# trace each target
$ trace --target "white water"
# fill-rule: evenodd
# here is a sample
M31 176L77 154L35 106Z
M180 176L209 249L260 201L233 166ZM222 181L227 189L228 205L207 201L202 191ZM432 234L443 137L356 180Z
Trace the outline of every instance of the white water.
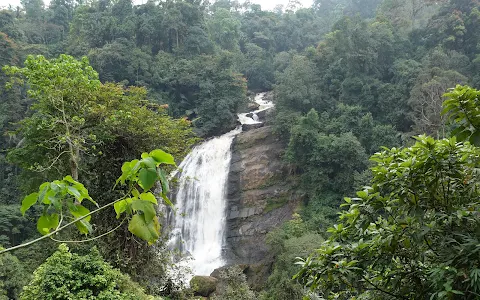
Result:
M209 140L196 147L192 151L184 160L179 167L181 171L179 178L179 186L175 202L176 214L172 223L173 228L169 244L170 248L178 248L183 254L190 256L190 260L185 261L195 275L208 275L217 268L226 264L222 257L226 223L226 194L227 182L231 158L231 145L234 137L241 132L241 127L223 135ZM247 114L239 114L239 121L243 124L251 124L260 123L257 113L273 107L273 103L263 100L264 93L256 95L255 100L260 106L259 110L253 112L252 117L247 117Z

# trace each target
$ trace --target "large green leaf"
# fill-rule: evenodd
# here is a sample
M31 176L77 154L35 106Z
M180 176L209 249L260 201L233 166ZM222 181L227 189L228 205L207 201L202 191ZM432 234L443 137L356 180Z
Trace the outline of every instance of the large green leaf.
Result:
M120 215L127 210L128 206L132 201L132 199L128 198L127 199L120 201L114 204L114 208L117 215L117 219L120 218Z
M159 163L174 165L176 164L172 155L163 151L159 149L157 149L150 152L150 156L152 157Z
M156 162L154 158L150 157L145 157L147 158L142 159L142 161L141 161L143 165L147 168L156 168Z
M38 219L37 224L37 230L43 235L49 234L51 229L56 229L59 223L59 218L58 214L47 215L45 214Z
M163 169L158 169L158 174L161 181L162 191L163 194L168 194L169 192L169 183L166 175Z
M32 193L24 198L22 202L21 209L20 208L22 215L25 215L25 212L32 206L37 202L38 197L38 193Z
M41 184L39 188L39 192L38 201L43 203L46 204L50 204L50 201L47 199L45 199L45 196L48 190L49 190L50 184L49 182L44 182L46 183Z
M83 206L78 204L74 204L69 206L70 213L77 219L82 217L90 213L90 210ZM88 216L83 219L84 220L88 222L91 220L91 216Z
M93 229L90 223L84 219L81 220L76 222L75 221L75 225L79 231L83 234L87 235L89 233L93 231Z
M146 193L143 193L139 195L139 198L142 200L148 201L156 205L158 204L156 197L150 192Z
M150 201L138 200L136 200L131 203L132 210L137 211L142 211L145 217L145 222L150 223L156 215L156 213L155 209L153 205Z
M146 241L150 244L154 244L160 235L160 225L158 221L157 217L154 217L152 221L148 223L145 219L144 215L135 214L132 218L129 224L128 228L131 233L140 238Z
M71 195L73 196L80 201L82 200L82 199L81 195L79 191L76 187L72 186L67 186L67 192Z
M52 188L46 190L48 191L45 194L45 198L43 199L48 199L49 204L52 204L57 210L61 210L62 208L62 194L60 193L55 192Z
M157 180L157 173L155 168L149 168L147 169L141 169L139 175L140 186L146 191L150 190L154 185L156 180Z

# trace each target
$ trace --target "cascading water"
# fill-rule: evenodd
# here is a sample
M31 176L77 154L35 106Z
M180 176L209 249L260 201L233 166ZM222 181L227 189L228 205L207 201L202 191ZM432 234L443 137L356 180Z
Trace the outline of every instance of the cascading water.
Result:
M221 136L209 140L196 147L192 151L184 160L178 168L182 171L179 175L179 185L176 196L175 207L177 211L171 223L173 228L169 244L170 248L178 248L183 253L191 256L192 260L188 263L194 275L209 275L215 269L223 266L225 262L222 257L226 222L226 205L225 200L228 176L231 158L231 145L234 137L243 130L239 127L234 130ZM239 121L243 124L252 124L259 123L257 113L273 107L273 103L263 100L264 94L258 94L254 100L260 105L260 109L250 114L239 114Z

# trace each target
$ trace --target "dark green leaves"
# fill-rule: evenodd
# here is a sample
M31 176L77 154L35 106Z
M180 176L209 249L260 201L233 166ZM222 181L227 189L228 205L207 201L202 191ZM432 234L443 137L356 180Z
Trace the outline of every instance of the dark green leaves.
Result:
M396 295L402 299L455 299L460 295L480 291L480 282L468 276L480 263L478 246L480 242L478 232L480 224L479 205L480 192L478 186L480 179L480 149L468 143L459 143L455 138L439 140L425 136L418 136L412 147L387 149L371 157L373 161L371 186L357 193L358 198L346 198L337 224L328 229L331 237L322 244L309 259L299 261L301 269L296 278L326 299L383 299L390 295ZM376 291L372 291L372 286L376 287ZM467 299L477 299L473 296Z
M468 141L476 146L480 146L480 110L478 109L480 106L480 91L477 90L468 86L457 85L454 89L444 95L447 99L443 104L443 114L448 114L449 120L456 128L452 131L452 135L456 136L458 141Z

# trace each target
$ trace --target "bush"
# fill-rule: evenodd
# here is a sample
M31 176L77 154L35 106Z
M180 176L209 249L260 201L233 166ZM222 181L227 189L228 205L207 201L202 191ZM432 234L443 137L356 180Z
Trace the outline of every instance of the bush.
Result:
M70 252L68 247L64 244L61 244L56 252L50 257L34 272L32 281L25 287L20 299L26 300L71 299L94 299L103 300L148 299L148 297L139 286L128 277L112 267L103 260L96 248L92 249L89 254L82 256Z

